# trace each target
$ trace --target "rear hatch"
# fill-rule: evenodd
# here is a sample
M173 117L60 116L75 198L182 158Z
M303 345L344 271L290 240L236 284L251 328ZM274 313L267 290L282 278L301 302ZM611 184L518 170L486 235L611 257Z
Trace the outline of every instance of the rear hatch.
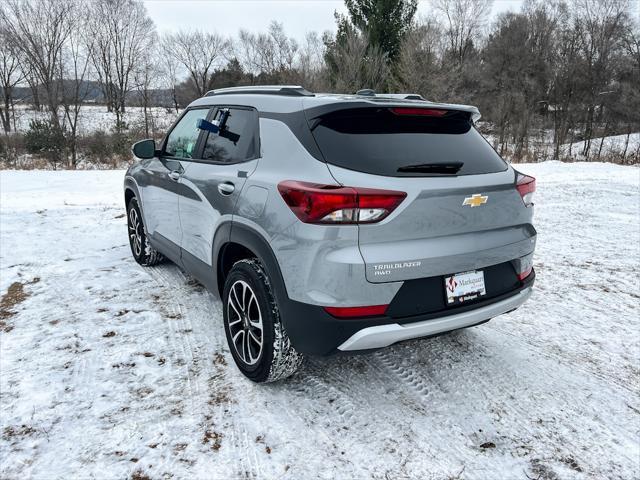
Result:
M388 217L377 223L359 225L359 248L366 265L366 277L371 282L401 281L479 269L516 259L533 252L536 232L531 224L532 209L525 206L515 186L515 174L476 130L471 117L472 112L445 108L395 106L345 107L343 103L334 110L315 117L309 111L308 118L312 132L334 178L341 184L347 186L402 191L408 196Z

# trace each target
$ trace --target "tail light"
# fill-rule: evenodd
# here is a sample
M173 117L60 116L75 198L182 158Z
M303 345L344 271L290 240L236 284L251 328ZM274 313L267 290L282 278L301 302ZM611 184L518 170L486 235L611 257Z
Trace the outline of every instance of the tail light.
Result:
M347 307L324 307L324 310L331 315L337 318L358 318L384 315L387 309L388 305L377 305L373 306Z
M285 202L302 222L318 224L341 224L374 223L379 221L388 216L406 197L406 193L398 191L316 184L297 181L284 181L278 184L278 189Z
M531 274L533 269L530 265L527 269L522 272L517 274L518 280L522 281L523 280L525 279Z
M532 202L533 194L536 189L536 181L533 177L525 175L518 173L516 187L518 191L521 196L525 206L529 207L533 206L533 200Z

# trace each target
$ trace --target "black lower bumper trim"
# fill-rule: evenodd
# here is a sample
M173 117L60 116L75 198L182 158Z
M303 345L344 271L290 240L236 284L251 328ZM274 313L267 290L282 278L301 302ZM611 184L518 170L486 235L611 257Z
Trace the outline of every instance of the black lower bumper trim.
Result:
M280 305L281 313L287 317L287 332L295 348L303 354L318 355L328 355L336 352L338 347L359 330L374 326L396 323L403 324L438 318L471 310L500 301L517 294L521 291L532 286L535 279L535 273L533 272L524 281L518 282L518 286L510 291L472 304L459 306L423 314L395 318L388 315L361 319L338 319L331 316L321 307L295 301L288 299Z

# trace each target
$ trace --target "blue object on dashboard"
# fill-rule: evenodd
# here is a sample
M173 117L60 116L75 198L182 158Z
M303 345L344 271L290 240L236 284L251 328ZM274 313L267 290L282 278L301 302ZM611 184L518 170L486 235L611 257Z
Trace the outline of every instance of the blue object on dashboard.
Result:
M197 129L208 131L214 133L218 133L219 129L218 125L215 124L207 121L208 120L203 119L199 119L196 124Z

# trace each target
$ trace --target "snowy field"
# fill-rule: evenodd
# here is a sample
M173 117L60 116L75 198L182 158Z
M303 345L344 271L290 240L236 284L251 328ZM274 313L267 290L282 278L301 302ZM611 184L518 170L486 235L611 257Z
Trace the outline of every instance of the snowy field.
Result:
M634 154L637 156L640 151L640 133L632 133L629 135L620 135L595 138L591 140L590 155L593 159L600 151L602 155L630 156ZM582 141L563 145L561 149L561 155L568 156L578 159L583 159L582 153L585 147L586 142Z
M116 122L116 114L108 111L105 105L83 105L80 111L78 123L78 133L83 136L97 131L112 132ZM167 131L177 117L175 110L159 107L152 107L148 111L150 125L159 131ZM45 111L38 111L21 106L16 108L15 119L16 130L23 133L29 130L30 120L49 120L50 114ZM144 125L144 110L140 107L127 107L122 119L131 127Z
M283 383L257 387L244 379L234 367L224 336L219 302L171 263L144 270L132 260L128 247L121 189L123 171L0 172L0 295L0 477L8 479L136 478L293 479L631 479L640 477L640 288L640 168L602 164L565 164L551 162L517 167L538 178L536 220L539 236L536 260L537 284L531 300L519 310L478 327L431 339L409 342L367 355L307 359L299 375Z

